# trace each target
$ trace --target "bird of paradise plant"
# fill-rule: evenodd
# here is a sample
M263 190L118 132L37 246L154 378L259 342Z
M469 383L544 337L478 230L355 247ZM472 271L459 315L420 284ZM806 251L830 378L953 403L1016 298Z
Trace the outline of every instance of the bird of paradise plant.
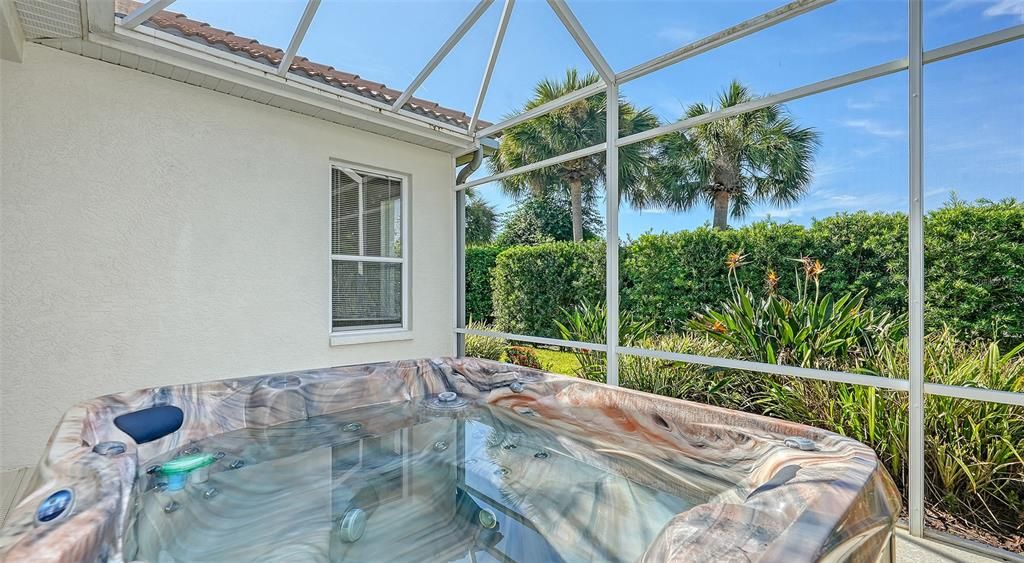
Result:
M878 312L864 305L866 290L834 297L830 292L821 296L819 280L825 269L820 260L804 257L797 259L797 298L791 300L770 290L777 285L778 276L772 271L765 283L770 288L766 295L758 297L738 280L737 270L746 263L742 251L730 254L726 260L732 297L717 308L709 307L690 322L691 329L732 345L746 359L767 363L815 367L841 360L856 363L877 353L881 345L902 333L906 326L906 316Z

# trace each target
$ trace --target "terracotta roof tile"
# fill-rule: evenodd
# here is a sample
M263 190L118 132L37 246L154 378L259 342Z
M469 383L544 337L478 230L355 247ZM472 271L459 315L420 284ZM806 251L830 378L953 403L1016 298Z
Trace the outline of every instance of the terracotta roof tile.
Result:
M172 33L238 54L246 55L252 59L275 67L279 65L285 53L283 49L261 44L256 40L236 35L230 31L216 28L205 22L189 19L186 15L169 11L160 11L149 19L147 24ZM290 67L290 72L302 74L337 88L390 105L401 95L401 91L389 88L382 83L366 80L357 75L346 72L296 56ZM443 107L434 102L413 97L402 108L426 117L462 128L468 128L470 117L465 112ZM115 11L120 15L126 15L142 4L133 0L116 0ZM491 125L481 120L478 124L478 129Z

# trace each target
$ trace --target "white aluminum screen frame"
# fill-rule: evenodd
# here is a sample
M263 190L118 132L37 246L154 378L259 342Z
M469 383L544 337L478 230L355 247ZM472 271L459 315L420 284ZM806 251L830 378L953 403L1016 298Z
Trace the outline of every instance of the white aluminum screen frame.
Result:
M330 282L329 317L330 337L343 339L349 337L355 339L367 335L375 335L411 331L411 239L410 235L411 229L411 175L399 172L332 159L330 164L331 188L328 192L329 218L329 234L331 238L329 278ZM355 173L398 181L400 186L399 191L401 232L400 237L401 256L397 257L336 254L333 251L333 230L334 220L333 197L333 176L336 171L349 176ZM362 263L389 263L401 265L401 321L400 326L385 325L381 326L368 325L349 328L335 328L334 323L334 266L335 262ZM360 252L363 251L363 235L360 235Z
M606 142L454 186L456 210L456 302L455 313L456 354L463 354L464 335L477 335L603 352L607 354L607 384L618 385L618 356L625 354L819 380L868 386L909 394L908 481L909 532L916 537L927 536L977 552L1010 553L924 527L924 399L929 395L1024 406L1024 394L934 383L924 381L923 340L924 245L923 240L923 69L924 65L1024 38L1024 25L1017 25L924 52L922 0L907 0L909 19L907 57L805 85L736 106L620 138L617 119L608 119ZM779 104L903 71L908 72L909 156L908 256L910 265L908 291L911 348L908 379L901 379L702 356L623 346L619 343L618 182L616 163L620 147L775 104ZM587 343L466 328L465 306L464 231L464 189L604 151L606 155L606 296L607 312L606 343ZM616 116L619 85L827 5L834 0L798 0L619 73L590 86L476 132L477 142L505 129L605 90L608 116ZM563 2L552 2L571 35L586 34Z

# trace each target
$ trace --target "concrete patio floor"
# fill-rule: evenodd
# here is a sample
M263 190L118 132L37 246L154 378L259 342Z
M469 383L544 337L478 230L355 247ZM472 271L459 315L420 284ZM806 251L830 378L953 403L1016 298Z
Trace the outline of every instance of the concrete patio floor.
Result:
M898 563L987 563L995 561L1024 561L1024 558L1013 558L997 559L974 553L928 538L918 538L911 536L903 529L897 530L896 559Z

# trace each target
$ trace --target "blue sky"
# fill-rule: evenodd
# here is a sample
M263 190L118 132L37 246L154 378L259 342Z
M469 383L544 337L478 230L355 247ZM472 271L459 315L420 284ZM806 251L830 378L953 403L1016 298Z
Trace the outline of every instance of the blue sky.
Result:
M772 93L905 56L907 40L906 2L886 0L839 0L833 4L622 86L621 92L632 104L652 108L663 121L675 121L693 101L709 102L733 78L760 94ZM954 192L962 199L1024 197L1024 40L925 66L925 194L928 208L939 206ZM788 103L787 108L798 123L818 129L823 143L815 159L815 177L807 197L791 209L755 209L745 221L767 218L803 223L841 211L907 209L907 76L901 73ZM473 1L376 1L324 0L299 54L402 90L473 6ZM571 7L615 70L619 71L780 5L782 1L740 0L622 1L570 0ZM590 71L591 66L544 1L518 0L481 117L495 121L522 106L540 78L561 76L568 66ZM305 0L178 0L172 9L271 45L286 47ZM497 1L416 94L468 112L473 105L502 5ZM925 0L925 45L930 49L1024 22L1024 0ZM623 236L691 228L708 222L711 212L703 208L680 214L654 210L638 211L624 207L619 220ZM494 186L484 186L479 191L503 210L513 204Z

